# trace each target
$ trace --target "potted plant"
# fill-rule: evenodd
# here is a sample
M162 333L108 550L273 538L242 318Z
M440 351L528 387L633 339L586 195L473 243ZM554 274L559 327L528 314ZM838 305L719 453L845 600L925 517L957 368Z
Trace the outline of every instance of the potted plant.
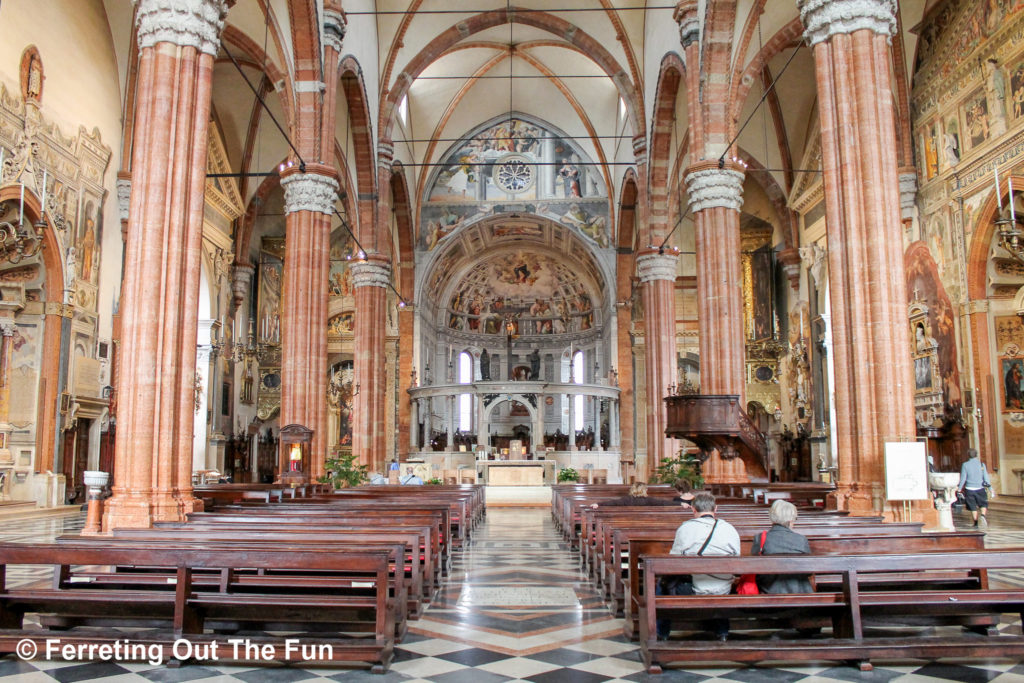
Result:
M679 457L663 459L653 473L651 479L652 483L674 485L679 481L688 481L693 489L701 489L705 483L700 471L699 460L688 454L681 453Z
M579 472L575 469L571 467L562 468L558 473L557 478L558 483L574 483L579 481Z
M342 454L335 458L329 458L325 463L326 475L317 478L320 483L330 483L336 488L356 487L368 481L367 466L356 462L357 457L353 454Z
M443 483L441 479L436 477L434 477L429 479L424 483L427 485L442 485Z

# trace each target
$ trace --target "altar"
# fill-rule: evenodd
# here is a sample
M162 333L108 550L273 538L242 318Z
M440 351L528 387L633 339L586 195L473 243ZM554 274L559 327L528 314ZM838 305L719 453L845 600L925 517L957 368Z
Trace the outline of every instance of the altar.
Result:
M532 486L549 485L554 483L555 469L556 462L552 460L509 460L505 461L477 461L478 481L487 485L496 486Z

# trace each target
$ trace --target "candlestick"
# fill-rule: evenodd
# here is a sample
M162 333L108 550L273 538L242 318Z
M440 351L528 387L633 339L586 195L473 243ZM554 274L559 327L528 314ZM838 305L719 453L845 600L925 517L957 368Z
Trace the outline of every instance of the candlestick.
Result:
M1015 211L1014 202L1012 180L1012 176L1008 180L1009 203L1011 215L1011 221L1015 224Z
M999 185L998 170L998 166L994 166L995 190L996 193L998 209L1001 211L1002 207L1000 190Z
M40 218L43 218L45 216L46 206L47 182L47 171L48 170L44 169L42 184L41 203L41 209Z

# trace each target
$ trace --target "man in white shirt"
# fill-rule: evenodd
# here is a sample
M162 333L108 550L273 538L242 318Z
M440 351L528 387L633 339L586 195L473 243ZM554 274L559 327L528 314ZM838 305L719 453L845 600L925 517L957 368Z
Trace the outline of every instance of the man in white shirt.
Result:
M400 483L404 485L421 485L424 483L422 479L414 473L413 467L410 466L406 468L406 474L400 478Z
M740 554L740 539L737 531L730 523L717 518L717 505L713 495L702 491L694 497L692 503L694 518L683 523L677 530L670 554L679 555L703 555L736 556ZM694 574L688 581L677 582L670 592L677 595L724 595L730 593L734 579L733 575ZM728 637L729 624L727 619L708 620L708 626L720 641ZM667 638L669 623L659 621L659 637Z

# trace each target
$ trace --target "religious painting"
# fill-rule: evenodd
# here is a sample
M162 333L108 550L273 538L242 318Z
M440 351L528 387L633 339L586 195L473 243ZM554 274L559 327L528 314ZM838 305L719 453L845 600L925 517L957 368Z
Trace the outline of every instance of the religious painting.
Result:
M509 222L494 225L492 232L493 236L497 238L504 237L516 237L541 238L543 234L542 228L538 223L530 222Z
M559 217L559 222L576 228L583 234L598 243L600 247L604 248L608 246L607 219L601 215L593 215L583 206L575 202L570 204L566 212Z
M258 317L258 338L261 343L272 344L280 344L281 338L280 320L281 306L281 290L283 271L283 260L264 250L261 254L258 274L259 286Z
M333 316L328 323L328 337L338 337L347 334L352 334L354 326L354 312L347 312Z
M343 228L332 239L330 253L330 265L328 291L330 297L354 297L354 289L350 265L355 253L355 243Z
M1024 319L1016 315L998 316L994 318L994 325L996 336L996 348L999 353L1009 355L1018 355L1024 347Z
M774 336L773 312L773 251L769 243L756 250L751 256L752 296L753 300L752 331L752 341L758 341L769 339Z
M967 99L964 104L962 110L963 129L971 149L987 141L990 136L990 129L988 105L984 91L980 89Z
M918 357L914 361L915 391L927 391L933 388L932 384L931 361L931 357Z
M1024 116L1024 59L1018 61L1010 70L1010 94L1012 118L1018 119Z
M934 121L925 126L923 133L923 144L925 163L925 179L929 180L935 177L938 172L938 146L936 125Z
M1001 361L1001 376L1003 380L1003 394L1002 413L1024 411L1024 358L1007 358L1003 357Z
M99 266L99 247L102 234L102 205L100 199L91 192L83 192L83 209L80 216L80 223L75 241L76 255L78 262L78 278L87 282L94 283L98 282Z

